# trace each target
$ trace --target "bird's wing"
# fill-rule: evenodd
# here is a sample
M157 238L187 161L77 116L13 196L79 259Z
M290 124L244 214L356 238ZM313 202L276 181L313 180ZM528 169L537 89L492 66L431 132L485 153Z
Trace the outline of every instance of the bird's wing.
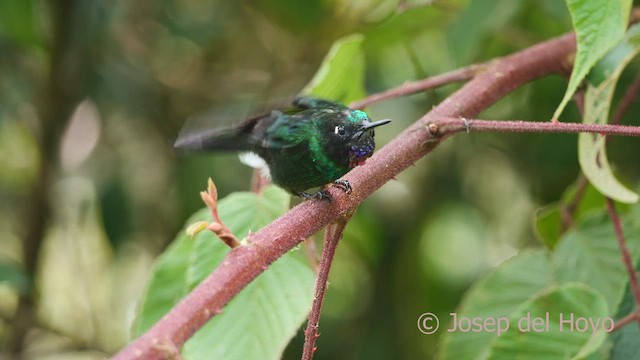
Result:
M279 150L287 153L291 152L304 151L308 148L308 142L311 135L311 128L308 120L303 118L280 113L278 114L274 113L270 116L275 120L261 133L260 129L254 129L254 134L258 134L254 144L261 148L272 150ZM262 122L256 126L260 127L265 126L265 123Z
M176 149L184 152L195 151L247 151L257 147L286 148L292 146L291 140L295 143L299 140L296 134L300 131L290 116L305 110L307 107L294 103L286 107L281 106L276 110L270 110L274 107L251 107L245 104L238 104L215 110L209 113L190 118L181 131L174 145ZM204 124L206 119L217 119L229 120L241 118L247 119L234 125L220 128L205 128L200 124ZM272 124L277 121L284 125L276 131L269 131L272 135L267 133Z

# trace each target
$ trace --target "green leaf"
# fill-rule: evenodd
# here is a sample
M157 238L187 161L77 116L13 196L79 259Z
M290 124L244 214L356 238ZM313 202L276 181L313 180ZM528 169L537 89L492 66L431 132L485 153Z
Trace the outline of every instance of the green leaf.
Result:
M365 64L362 48L363 36L360 34L355 34L340 39L335 42L328 53L325 57L319 69L313 78L303 91L303 93L317 97L335 100L343 103L347 103L362 98L365 94L364 86Z
M523 3L521 0L494 0L490 1L482 0L472 0L462 13L460 17L451 30L448 35L448 43L450 47L452 55L458 65L466 64L474 58L479 50L486 46L486 38L492 33L497 31L508 24L517 14Z
M559 202L545 206L544 208L538 210L536 214L535 225L537 236L549 250L554 250L560 238L563 228L572 224L563 224L563 213L567 211L572 223L579 222L594 212L601 212L605 205L604 198L593 186L588 183L581 185L578 181L567 188ZM575 202L579 195L579 202Z
M492 343L488 359L581 359L592 353L600 347L605 339L605 333L602 327L610 329L613 325L613 321L608 316L608 307L602 296L597 292L582 284L570 283L558 287L554 287L525 303L515 312L509 316L509 329ZM593 321L597 326L589 325L589 320Z
M5 37L21 45L33 46L41 44L36 24L36 13L33 0L23 0L19 1L11 0L0 0L0 40Z
M640 52L640 26L636 25L629 29L623 42L610 52L594 69L592 80L596 85L589 84L585 96L585 106L584 123L593 124L607 124L609 116L609 112L614 91L620 75L629 62ZM630 203L638 202L639 198L638 194L628 189L617 180L609 164L606 153L606 138L598 134L580 134L578 144L580 165L584 174L595 187L604 195L621 202Z
M367 28L364 32L365 36L364 43L365 51L367 51L367 60L369 60L369 56L384 56L382 49L405 42L429 31L431 29L423 25L427 22L437 28L445 23L445 18L431 6L419 6L397 13L383 22L372 27ZM407 39L408 34L412 35Z
M637 341L640 337L640 326L635 321L628 324L611 335L613 344L610 351L609 358L611 360L617 360L636 359L640 358L640 342ZM622 302L619 308L615 319L620 319L634 311L636 307L634 295L628 282L626 291ZM637 265L636 270L640 267Z
M14 288L18 293L23 294L27 294L30 289L30 280L21 267L20 264L8 259L0 258L0 284L7 284Z
M597 86L612 77L619 78L619 72L627 66L631 59L637 55L640 42L640 24L634 24L629 28L622 41L596 64L590 72L587 78L591 86Z
M223 314L216 316L191 338L185 345L183 352L186 359L280 359L287 345L301 325L309 312L313 298L314 274L307 265L289 256L280 259L245 289L225 307Z
M612 225L604 213L599 216L592 216L565 234L552 256L556 274L559 282L581 282L589 285L603 295L610 309L617 309L622 297L628 279L628 275L622 262L619 248ZM636 260L640 254L640 227L628 221L623 221L623 228L629 250Z
M371 24L380 23L388 19L396 13L397 8L399 4L399 0L382 0L380 1L375 1L373 5L367 8L363 18L364 21Z
M562 112L580 84L595 64L624 37L631 6L631 0L567 0L568 7L570 12L577 39L577 51L572 74L568 87L563 99L553 115L553 119L558 119Z
M552 204L537 210L535 216L535 226L536 234L541 241L549 250L553 250L556 246L561 234L563 223L562 225L561 205L557 204Z
M185 345L182 352L186 359L223 358L228 359L279 359L286 346L304 320L312 303L315 274L306 263L298 258L297 250L282 257L250 284L224 308L223 313L216 316L195 334ZM193 239L181 233L170 247L158 260L139 316L136 334L139 335L150 327L214 269L219 266L229 250L227 246L209 231L203 231ZM219 201L219 215L237 237L242 238L268 224L287 210L290 196L280 189L272 186L259 195L251 193L234 193ZM211 220L208 209L202 209L189 219L187 225L195 221Z
M188 262L190 254L194 251L195 246L195 242L182 232L156 261L140 311L136 320L136 325L133 332L135 337L139 336L146 331L164 315L188 293L189 289L186 279L186 275L187 269L192 265ZM198 220L204 220L209 214L208 209L201 209L186 222L189 224Z
M562 236L550 257L546 251L529 251L523 252L501 265L474 286L466 295L456 312L459 318L463 317L480 319L507 317L513 321L529 312L534 313L561 311L564 315L584 316L594 318L601 316L613 316L628 283L628 275L622 262L612 225L603 210L595 211L594 206L603 200L593 189L586 188L583 199L587 203L584 208L578 207L575 213L579 217L573 228ZM546 341L547 345L562 344L567 341L574 341L567 349L568 354L586 356L596 350L603 351L601 337L586 339L580 336L568 337L551 330L535 334L513 334L514 338L521 338L519 345L490 331L447 332L442 335L439 357L443 359L461 359L512 358L515 351L528 355L525 359L563 358L552 353L558 349L552 349L540 344ZM640 212L640 204L620 212L628 247L634 261L640 260L640 223L637 219ZM593 300L592 305L575 303L573 296L578 296L580 301ZM562 200L567 201L574 196L575 189L570 189ZM452 325L440 324L444 327L451 329Z
M522 304L530 299L536 294L555 284L552 265L548 256L544 251L527 251L507 261L474 286L467 294L457 312L458 316L487 318L507 317L518 309ZM489 352L492 339L496 338L496 333L486 331L474 332L461 332L447 332L443 335L438 357L443 360L448 359L484 359ZM441 324L441 329L444 329L445 324Z

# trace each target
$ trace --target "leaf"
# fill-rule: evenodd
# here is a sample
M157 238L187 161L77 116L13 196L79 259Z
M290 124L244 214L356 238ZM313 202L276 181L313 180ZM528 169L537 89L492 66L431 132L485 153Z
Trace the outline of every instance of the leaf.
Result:
M313 298L313 288L314 274L309 267L296 259L289 256L280 259L245 289L225 307L224 312L211 320L186 343L183 352L186 359L280 359L287 345L299 329L310 309Z
M637 341L640 337L640 327L637 322L632 322L617 331L612 335L613 344L608 357L612 360L617 360L636 359L640 358L640 342ZM615 319L620 319L634 311L636 306L634 297L630 286L628 285L622 302L619 308ZM636 264L636 270L640 267Z
M136 322L135 328L133 332L136 337L141 335L151 327L188 293L189 289L186 281L186 272L190 265L187 261L195 246L195 241L189 241L188 236L181 234L156 261ZM195 219L202 220L208 215L208 209L202 209L189 219L186 223L192 223Z
M0 186L9 192L14 191L18 193L29 191L29 187L37 176L41 153L37 149L37 143L33 133L29 130L28 125L24 122L9 118L6 121L4 116L0 116L0 155L0 170Z
M458 316L487 318L507 317L518 309L522 304L530 299L536 294L555 284L552 265L545 251L527 251L507 261L474 286L466 295L461 305L457 311ZM447 332L443 335L438 357L443 360L448 359L484 359L489 352L492 339L496 337L495 333L481 331L479 332Z
M561 237L553 253L549 256L546 251L524 251L501 265L474 286L465 296L456 313L458 317L479 318L483 319L505 317L513 320L524 315L528 312L559 311L566 315L587 316L594 319L599 316L613 316L628 283L628 276L622 262L613 228L604 211L595 212L591 204L576 211L580 219L571 230ZM545 345L563 344L568 346L567 354L586 356L596 350L603 351L601 338L586 339L580 336L569 337L550 330L529 336L529 334L513 335L521 339L521 345L502 339L506 334L499 338L496 332L483 331L475 332L447 332L442 335L438 356L443 359L460 359L513 358L514 351L527 355L524 359L565 358L553 353L554 349ZM640 223L637 219L640 212L640 205L636 205L622 213L624 231L633 260L637 262L640 258ZM587 202L599 202L598 197L591 198L590 192L596 193L587 188L584 197ZM589 299L590 303L578 303ZM575 341L569 345L565 341Z
M561 234L562 228L562 212L561 205L556 203L537 210L535 216L535 225L536 235L549 250L553 250L556 246Z
M552 256L556 274L559 282L581 282L587 284L603 295L610 309L616 309L622 298L626 284L628 280L628 275L622 262L620 252L612 225L605 214L598 216L592 216L586 219L574 229L566 233L558 245ZM623 221L623 228L629 250L633 258L637 259L640 254L640 227L628 221Z
M430 30L431 26L435 26L436 29L444 25L446 21L438 11L434 11L433 7L429 6L418 6L396 14L375 26L364 29L365 38L364 43L365 51L367 51L367 60L369 60L369 56L384 56L384 51L380 50L391 46L401 44L418 36ZM430 27L425 27L424 23L430 23Z
M99 344L101 335L113 325L112 321L122 315L119 308L112 302L117 291L111 292L111 284L108 276L114 262L113 249L106 236L99 208L96 184L85 176L68 176L56 182L51 191L53 195L52 202L53 208L58 209L56 219L47 231L38 261L37 286L38 300L38 318L61 333L72 334L81 341ZM109 317L98 320L105 311L109 311ZM69 294L84 294L81 296L73 296Z
M553 119L558 119L562 112L580 84L595 64L624 37L631 6L631 0L567 0L568 7L570 12L577 39L577 51L574 66L567 90L560 104L553 115Z
M309 310L312 302L315 275L308 265L298 259L295 251L283 256L235 297L224 309L223 313L216 316L197 332L185 345L182 352L186 359L224 358L229 359L279 359L285 347L301 325ZM137 336L145 331L172 308L184 296L221 263L229 248L211 232L203 231L192 240L182 231L167 251L158 260L138 319ZM271 186L260 195L249 193L234 193L219 201L218 208L221 217L238 238L246 237L250 231L256 231L282 214L287 210L290 196L280 189ZM210 219L209 209L202 209L189 219L187 224Z
M9 0L0 0L0 39L6 37L21 45L32 46L40 46L40 36L37 31L36 20L36 10L33 9L35 5L33 0L23 0L19 1Z
M451 30L448 35L448 42L453 56L457 64L466 64L473 59L479 50L486 46L486 38L492 33L503 27L513 19L523 4L522 0L495 0L491 1L481 0L472 0L462 13L460 17Z
M596 64L590 72L587 79L590 85L597 86L609 78L613 77L622 68L626 67L632 58L637 55L638 47L640 44L640 24L633 24L628 30L623 40ZM618 73L616 78L620 78Z
M582 185L577 181L566 189L560 201L556 203L548 205L543 208L538 210L536 214L535 225L536 233L538 237L549 250L554 250L560 239L562 227L570 224L563 224L562 213L571 211L567 215L571 215L571 222L575 224L594 212L600 212L605 205L604 198L591 184ZM575 198L580 195L580 200L574 206ZM576 208L570 210L571 206ZM582 192L578 196L578 191ZM585 185L584 189L580 188Z
M30 289L30 280L19 264L9 259L4 258L0 258L0 284L7 284L14 288L19 294L25 295L29 293Z
M640 51L640 25L634 25L627 34L623 42L605 56L595 69L591 80L597 84L589 84L585 96L585 106L584 123L593 124L604 124L608 123L609 111L614 91L620 75L626 66ZM636 203L639 199L638 194L628 189L617 180L608 162L606 151L606 138L598 134L579 134L578 148L580 165L584 174L595 187L604 195L621 202L630 203Z
M399 4L399 0L382 0L380 1L376 1L371 7L367 8L363 18L364 22L371 24L380 23L388 19L396 13L397 8Z
M365 94L364 86L365 64L362 49L363 36L360 34L354 34L340 39L335 42L328 53L325 57L319 69L310 82L303 91L303 93L317 97L335 100L343 103L347 103L362 98Z
M613 321L608 316L608 308L604 299L599 293L582 284L570 283L558 287L554 287L525 303L509 317L509 329L492 343L488 359L511 359L515 358L532 359L578 359L583 358L597 350L604 341L606 333L600 328L605 325L609 330L613 325ZM601 325L593 331L593 324L589 324L589 320Z

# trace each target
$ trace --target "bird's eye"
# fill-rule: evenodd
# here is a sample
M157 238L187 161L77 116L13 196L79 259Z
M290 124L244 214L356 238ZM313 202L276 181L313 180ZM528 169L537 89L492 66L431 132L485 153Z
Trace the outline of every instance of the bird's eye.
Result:
M335 127L334 132L334 133L338 135L343 136L345 135L346 131L344 127L345 126L339 125Z

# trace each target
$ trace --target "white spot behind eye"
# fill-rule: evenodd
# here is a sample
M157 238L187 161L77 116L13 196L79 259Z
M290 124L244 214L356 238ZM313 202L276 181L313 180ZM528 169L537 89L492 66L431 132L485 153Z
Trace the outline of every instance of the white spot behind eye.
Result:
M341 136L345 134L345 130L343 126L341 125L339 125L334 128L334 133Z

